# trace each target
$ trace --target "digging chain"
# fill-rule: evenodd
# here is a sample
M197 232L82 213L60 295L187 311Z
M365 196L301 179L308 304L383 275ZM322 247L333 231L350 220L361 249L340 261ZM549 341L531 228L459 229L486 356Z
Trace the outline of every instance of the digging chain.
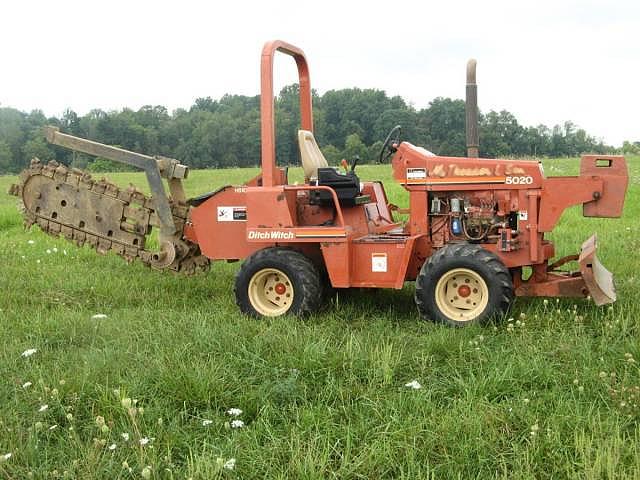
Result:
M161 225L154 210L153 199L146 196L132 185L124 190L104 179L95 180L87 172L52 161L45 165L35 158L21 174L19 183L11 186L9 193L22 198L24 222L27 229L36 223L45 233L55 237L61 236L79 246L88 245L102 255L112 251L131 262L137 258L147 265L159 269L167 269L190 275L209 268L209 260L201 254L198 245L183 238L182 233L189 216L189 206L183 203L170 202L177 233L157 251L151 251L144 248L152 227Z

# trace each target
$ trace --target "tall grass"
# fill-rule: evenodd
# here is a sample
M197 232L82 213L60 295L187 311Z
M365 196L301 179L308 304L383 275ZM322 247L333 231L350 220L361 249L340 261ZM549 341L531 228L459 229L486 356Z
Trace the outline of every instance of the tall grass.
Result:
M613 307L598 308L587 301L518 299L511 314L514 320L482 328L450 329L419 320L414 304L412 284L401 290L341 292L319 313L306 319L284 318L257 321L240 315L234 305L232 283L237 264L215 264L209 274L187 278L151 271L138 264L128 265L115 255L99 256L33 230L25 233L13 197L0 193L0 477L13 479L34 478L208 478L640 478L639 408L640 362L638 284L640 260L640 158L631 158L631 180L623 219L582 219L579 208L568 211L552 235L559 255L573 253L594 230L599 233L601 261L616 274L619 300ZM251 178L257 170L194 171L185 186L191 195ZM388 166L361 166L360 173L365 179L383 179L392 202L402 206L408 202L401 188L392 182ZM545 161L547 175L577 173L576 160ZM142 174L110 174L116 182L144 185ZM0 177L0 191L5 192L15 177ZM415 379L423 386L419 390L404 386ZM237 418L226 412L232 407L243 410ZM242 420L244 427L232 428L232 420ZM28 349L38 349L32 356L21 356Z

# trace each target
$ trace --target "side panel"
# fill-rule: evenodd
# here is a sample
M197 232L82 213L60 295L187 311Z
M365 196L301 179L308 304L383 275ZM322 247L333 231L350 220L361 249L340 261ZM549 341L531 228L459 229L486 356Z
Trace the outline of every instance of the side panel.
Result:
M215 260L225 259L232 260L245 258L253 252L271 245L273 243L249 243L246 239L246 187L229 187L222 190L200 205L191 209L191 219L197 242L203 254L209 258Z
M410 237L397 241L359 241L341 244L333 243L323 243L321 247L322 253L331 283L335 288L361 287L374 288L402 288L407 278L407 268L411 260L417 237Z
M247 224L247 228L291 228L296 226L296 191L285 191L283 187L246 187L245 204L249 213Z
M351 267L351 286L358 287L376 287L401 289L404 284L408 265L412 254L415 238L407 238L406 241L390 242L370 242L356 243L352 244Z

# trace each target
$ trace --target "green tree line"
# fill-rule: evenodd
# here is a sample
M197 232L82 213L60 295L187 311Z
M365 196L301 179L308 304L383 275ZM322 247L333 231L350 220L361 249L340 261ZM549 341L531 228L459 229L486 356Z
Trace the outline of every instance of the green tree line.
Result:
M136 111L129 109L106 112L95 108L82 117L69 109L60 117L47 118L39 109L27 113L11 108L0 108L0 173L15 173L24 168L34 156L46 161L52 158L80 168L88 167L93 170L114 170L119 166L103 159L95 159L47 144L41 133L43 125L56 125L64 132L142 153L163 155L176 158L194 168L214 168L256 166L260 161L260 96L226 95L219 99L198 98L189 109L178 109L170 113L164 106L145 106ZM365 162L375 162L387 132L396 124L403 125L402 138L441 155L461 156L465 154L465 114L463 100L438 97L425 108L417 109L398 96L390 97L382 90L352 88L328 91L322 95L313 92L315 135L330 164L336 164L343 158L350 160L357 155ZM568 121L562 125L527 127L520 124L512 113L505 110L480 115L480 148L482 157L572 156L587 152L604 153L614 150ZM296 135L299 124L298 84L284 87L276 98L276 149L278 162L283 165L294 165L300 163ZM625 142L626 149L640 148L640 144Z

